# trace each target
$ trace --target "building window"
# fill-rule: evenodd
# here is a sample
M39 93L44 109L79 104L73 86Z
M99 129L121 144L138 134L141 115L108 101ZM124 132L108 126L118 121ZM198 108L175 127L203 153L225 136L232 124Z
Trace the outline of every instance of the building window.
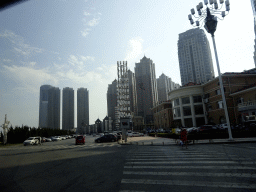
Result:
M221 93L220 89L216 90L215 91L216 95L220 95Z
M195 111L195 115L200 115L204 114L203 107L203 105L195 105L194 107Z
M190 106L187 106L183 107L183 112L184 116L190 116L191 114L191 107Z
M237 100L237 104L243 103L244 101L244 99L242 98L238 98Z
M174 107L179 105L179 99L175 99L174 101L173 99L173 105Z
M194 103L201 103L202 102L202 98L199 94L199 96L193 96L193 99Z
M190 101L189 97L184 97L186 98L182 98L182 104L189 104L190 102Z
M207 107L207 111L211 111L212 109L212 105L208 104Z
M206 99L210 97L210 94L208 93L204 95L204 99Z
M175 108L173 111L174 118L175 117L180 117L181 116L180 113L180 108Z
M218 101L218 108L225 108L223 106L223 102L222 101Z

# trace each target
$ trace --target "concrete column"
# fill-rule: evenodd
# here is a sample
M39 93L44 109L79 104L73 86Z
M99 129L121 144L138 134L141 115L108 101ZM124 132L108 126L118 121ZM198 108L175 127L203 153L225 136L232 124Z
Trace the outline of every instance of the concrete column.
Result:
M181 117L181 121L183 128L185 125L184 117L183 110L182 99L179 97L180 109Z
M194 106L193 97L192 95L189 96L190 98L191 111L192 117L193 127L196 127L196 123L195 112Z
M204 101L204 99L202 99L203 108L204 114L205 124L208 124L208 121L206 113L207 113L206 107Z

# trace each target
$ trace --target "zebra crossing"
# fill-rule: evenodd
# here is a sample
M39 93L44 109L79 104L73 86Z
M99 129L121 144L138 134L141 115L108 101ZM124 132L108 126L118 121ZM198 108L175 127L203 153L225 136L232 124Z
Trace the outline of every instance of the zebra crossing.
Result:
M74 145L76 144L70 145L71 144L55 145L43 145L45 144L40 145L30 146L26 146L20 145L20 146L4 148L0 148L0 150L10 151L11 150L43 150L66 149L84 148L92 148L105 147L109 147L120 146L115 143L110 143L112 144L106 143L97 144L95 143L90 143L92 144L78 145Z
M121 184L120 192L128 192L135 191L139 192L146 191L208 191L256 191L256 163L252 160L247 158L243 158L236 155L226 155L225 153L213 151L187 150L180 150L180 148L176 148L171 152L166 152L167 148L157 148L137 149L137 151L130 152L127 157L125 162Z

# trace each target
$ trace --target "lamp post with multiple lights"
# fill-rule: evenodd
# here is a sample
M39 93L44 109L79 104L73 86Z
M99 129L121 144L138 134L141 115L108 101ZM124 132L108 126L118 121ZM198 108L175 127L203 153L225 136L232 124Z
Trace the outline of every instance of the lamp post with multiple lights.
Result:
M223 85L222 78L220 70L218 57L217 53L215 40L214 35L214 34L216 30L218 19L223 20L225 16L229 13L230 9L230 5L229 0L225 0L225 7L223 6L224 2L224 0L219 0L219 4L218 5L217 0L204 0L204 3L207 9L203 10L203 4L201 1L196 7L196 8L198 12L198 16L195 15L195 10L191 8L191 14L188 15L188 19L189 19L192 26L197 27L201 27L204 23L204 27L208 33L210 33L212 38L217 66L219 78L220 87L221 91L224 108L226 120L228 126L229 140L233 140L230 124L225 95ZM193 17L196 21L194 23ZM220 9L219 7L220 4Z

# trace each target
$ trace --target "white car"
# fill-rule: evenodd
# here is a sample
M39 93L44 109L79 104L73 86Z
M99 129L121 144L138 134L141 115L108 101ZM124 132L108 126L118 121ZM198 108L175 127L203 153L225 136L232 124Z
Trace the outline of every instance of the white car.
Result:
M139 133L140 136L144 136L144 133Z
M128 137L132 137L133 136L133 132L129 131L128 130L127 135Z
M23 142L24 146L28 145L32 145L39 144L39 138L37 137L29 137L28 139Z
M46 138L45 141L47 142L51 142L53 140L50 138Z
M59 137L61 136L54 136L56 137L52 137L51 140L54 141L58 141L63 140Z
M140 135L140 133L138 132L133 132L132 135L132 137L139 137Z

